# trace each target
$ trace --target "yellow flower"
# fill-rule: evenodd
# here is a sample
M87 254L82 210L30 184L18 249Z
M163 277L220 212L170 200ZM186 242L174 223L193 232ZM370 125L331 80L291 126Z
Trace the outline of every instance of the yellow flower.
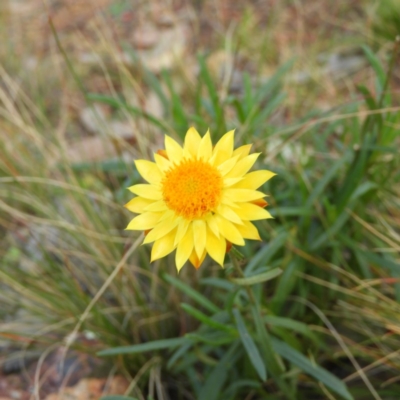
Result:
M176 249L176 266L179 271L188 259L197 269L201 265L207 253L222 267L227 247L233 244L241 246L245 244L244 239L260 240L257 228L249 221L272 218L269 212L264 209L267 203L263 198L267 195L256 189L276 174L270 171L262 170L248 172L255 162L260 153L249 154L251 145L244 145L234 150L234 131L227 132L213 148L209 131L202 138L194 128L190 128L186 135L183 148L169 136L165 136L165 149L154 154L155 162L140 159L135 162L137 169L148 184L136 184L128 189L137 196L125 205L127 209L138 214L128 225L127 230L142 230L147 233L143 243L153 243L151 261L164 257Z

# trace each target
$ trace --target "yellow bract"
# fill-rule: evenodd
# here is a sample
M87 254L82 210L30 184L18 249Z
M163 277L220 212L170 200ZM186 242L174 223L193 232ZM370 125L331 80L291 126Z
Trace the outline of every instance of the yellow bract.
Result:
M154 155L155 161L139 160L135 162L139 173L149 184L137 184L128 189L138 196L125 205L129 210L138 214L129 224L127 229L147 231L144 243L153 243L151 261L164 257L176 249L176 266L179 271L188 260L198 269L207 253L222 267L227 248L231 243L244 246L244 239L260 240L257 228L249 221L271 218L270 213L263 208L267 204L263 198L267 195L257 189L274 175L272 171L262 170L249 172L259 154L249 154L251 145L244 145L234 150L234 132L230 131L223 136L213 148L209 131L202 138L193 127L187 131L183 148L169 136L165 136L165 149Z

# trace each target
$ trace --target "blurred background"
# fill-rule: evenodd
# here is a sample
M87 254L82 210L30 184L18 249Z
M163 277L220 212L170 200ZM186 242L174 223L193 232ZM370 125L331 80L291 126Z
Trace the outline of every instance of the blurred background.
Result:
M400 184L400 56L400 2L396 0L344 0L182 1L88 0L1 0L0 13L0 399L116 399L220 399L400 399L400 339ZM263 243L248 242L242 250L244 277L238 279L227 256L224 271L209 259L198 272L188 265L177 275L172 257L149 264L149 246L131 246L139 236L124 229L133 215L122 207L132 197L125 188L141 181L132 160L150 157L163 146L164 133L181 142L190 125L203 134L210 128L214 142L229 129L236 129L236 144L253 143L253 151L263 152L256 168L274 170L278 175L264 186L274 219L257 223Z

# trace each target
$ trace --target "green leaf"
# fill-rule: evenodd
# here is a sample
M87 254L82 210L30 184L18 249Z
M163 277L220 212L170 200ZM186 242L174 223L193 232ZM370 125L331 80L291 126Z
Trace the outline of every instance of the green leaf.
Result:
M302 322L297 321L290 318L275 316L270 315L264 317L264 321L268 324L272 326L286 328L291 331L300 333L308 337L316 342L319 340L314 333L308 326L308 325Z
M244 321L238 309L234 309L233 312L236 322L240 337L244 347L251 362L258 374L261 380L265 381L267 377L265 365L260 355L259 351L247 329Z
M233 333L235 332L234 328L214 320L195 308L188 304L182 303L181 306L184 311L191 315L205 324L211 327Z
M274 379L276 383L285 395L286 395L287 399L294 400L295 398L290 385L282 379L282 374L284 371L284 366L282 363L278 362L277 355L273 348L270 336L267 330L264 322L262 316L260 308L258 303L255 303L251 308L253 320L255 324L257 333L258 341L260 344L263 356L266 361L266 366Z
M186 334L185 337L189 339L195 343L198 342L205 343L214 346L219 346L228 344L237 339L237 334L236 329L231 335L226 333L226 331L216 331L204 333L199 333L195 332Z
M338 172L341 167L349 161L352 153L351 151L347 151L345 155L338 160L330 167L322 178L318 180L318 182L309 196L305 205L305 207L309 208L313 206L314 201L321 196L323 192L331 180L336 177Z
M184 337L178 337L180 338L175 338L158 340L150 342L133 345L116 347L104 350L97 353L98 356L111 356L123 354L130 354L141 353L149 351L168 349L174 348L178 346L190 343L190 340Z
M274 208L270 208L269 210L272 216L277 217L281 217L300 216L309 216L313 215L314 211L313 209L305 207L278 207Z
M262 263L265 265L281 247L283 247L289 234L288 232L284 231L277 236L271 241L266 245L259 250L252 258L246 267L245 272L246 277L250 275L253 270Z
M268 281L275 278L280 275L283 271L279 268L275 268L266 272L256 275L244 278L239 278L231 279L232 282L239 285L246 285L244 286L252 285Z
M169 357L167 365L167 369L170 369L175 363L175 362L186 354L187 354L191 347L193 343L187 343L183 345L178 349Z
M269 78L267 82L261 85L256 94L256 99L257 103L261 102L269 96L280 84L284 76L292 67L294 63L295 59L293 58L278 68L274 75Z
M209 277L205 278L200 279L200 284L205 285L211 286L228 291L232 291L235 287L233 284L225 279Z
M240 354L238 352L239 342L235 341L231 346L225 353L219 362L208 375L206 380L202 386L198 396L197 397L198 400L215 400L219 399L219 396L223 386L227 378L229 369L234 365L236 361Z
M347 400L353 400L352 395L348 391L347 387L340 379L321 367L313 363L307 358L299 352L278 339L271 337L274 350L284 358L298 367L303 371L322 383L333 391L340 395Z
M381 91L382 91L385 84L386 78L386 74L384 69L378 57L373 53L369 47L364 45L362 48L369 62L377 75L379 87L378 86L379 92L379 96Z
M186 131L188 127L188 120L187 116L186 111L183 106L182 99L177 93L175 89L170 76L168 72L165 69L162 73L162 76L169 90L171 99L170 104L172 111L173 119L178 132L183 135Z
M287 298L291 292L294 288L298 279L296 272L302 271L304 267L304 260L298 256L294 256L292 260L290 260L288 264L285 268L283 273L276 285L275 294L271 301L271 305L270 306L274 313L281 314L282 307L284 307L286 303Z
M225 119L223 107L221 106L217 89L215 85L207 68L206 62L203 57L199 57L200 71L200 77L205 84L208 90L211 101L212 106L212 110L215 115L216 125L217 123L216 131L220 134L225 133L226 129ZM215 134L212 133L213 139L216 139Z
M187 295L199 304L209 311L213 313L217 313L221 311L219 308L204 296L180 280L164 273L163 279Z

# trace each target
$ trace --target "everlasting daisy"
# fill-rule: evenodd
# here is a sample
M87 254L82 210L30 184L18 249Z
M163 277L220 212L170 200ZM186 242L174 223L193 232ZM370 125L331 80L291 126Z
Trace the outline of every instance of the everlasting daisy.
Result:
M201 265L207 253L222 267L227 247L233 244L241 246L245 244L244 239L260 240L258 231L251 221L272 218L269 212L264 209L267 203L264 199L266 195L257 189L276 174L267 170L249 172L260 153L249 154L251 145L244 145L234 150L234 131L227 132L213 148L209 131L202 138L193 127L187 131L183 148L170 137L165 135L165 149L154 154L155 162L144 160L134 161L141 176L149 183L134 185L128 189L137 196L125 205L127 209L138 214L128 225L127 230L142 230L147 232L143 243L153 243L151 261L161 258L176 250L175 260L178 272L188 260L198 269Z

